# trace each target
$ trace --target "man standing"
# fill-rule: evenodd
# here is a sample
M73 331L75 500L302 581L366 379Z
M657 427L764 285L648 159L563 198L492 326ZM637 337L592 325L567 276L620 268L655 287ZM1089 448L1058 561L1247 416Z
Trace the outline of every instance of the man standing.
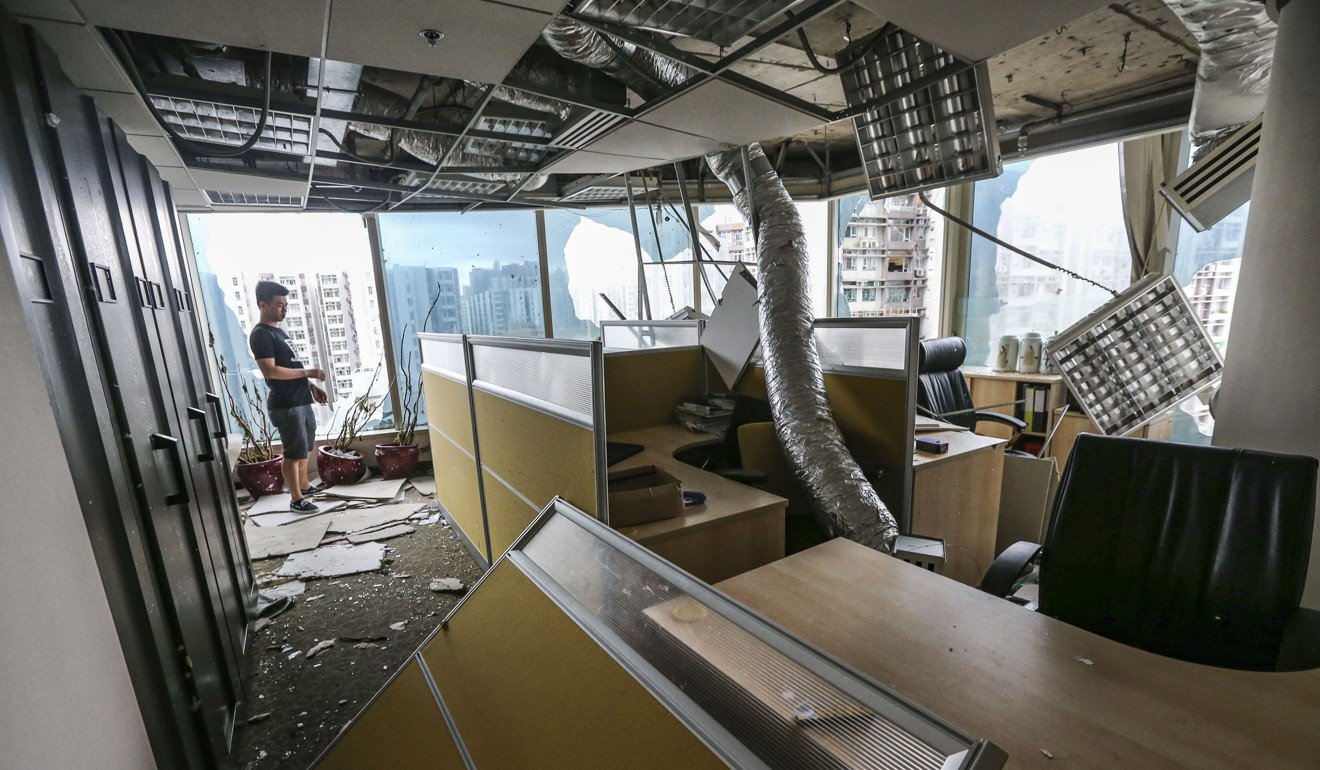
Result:
M327 394L308 379L325 380L324 371L314 368L303 368L288 341L288 336L279 326L286 316L288 289L275 281L259 281L254 289L261 320L252 330L249 337L250 349L269 387L268 408L271 421L276 428L283 446L282 470L286 488L291 496L290 510L301 513L315 513L320 509L305 497L321 491L322 487L311 487L307 470L309 450L314 446L316 423L312 403L326 404Z

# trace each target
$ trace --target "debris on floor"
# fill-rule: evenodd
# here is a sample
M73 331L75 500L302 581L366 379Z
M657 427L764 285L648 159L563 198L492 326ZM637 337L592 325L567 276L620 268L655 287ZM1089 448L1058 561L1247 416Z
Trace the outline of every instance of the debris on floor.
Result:
M422 495L430 497L435 495L437 487L434 477L419 477L410 479L410 483L413 489Z
M283 510L259 514L248 513L249 521L259 527L277 527L295 522L306 521L346 508L348 503L342 500L334 501L317 500L313 499L319 510L315 513L308 514L289 511L286 505Z
M465 590L465 586L461 581L454 578L439 578L434 579L430 582L429 589L434 592L461 592Z
M402 503L378 506L373 508L337 512L332 518L329 524L329 531L339 533L352 533L407 520L422 507L414 503Z
M402 490L405 479L386 480L382 479L376 479L371 481L349 485L339 485L325 490L324 494L331 497L344 498L386 500L393 500Z
M372 542L359 545L347 544L332 544L290 556L275 574L300 578L325 578L343 576L380 569L385 555L385 545Z
M417 531L414 527L399 523L376 529L349 534L347 538L350 543L358 544L368 542L386 540Z
M393 623L388 627L392 630L397 631L401 631L405 629L408 621L401 621L399 622Z
M312 519L289 524L282 526L267 527L244 526L243 531L248 547L250 558L257 559L286 555L317 548L331 523L331 518L324 516L319 516Z
M336 644L336 639L332 638L321 641L306 652L306 658L310 659L318 655Z
M306 583L300 580L289 580L289 581L262 589L262 594L271 598L279 598L287 596L298 596L304 594L306 589Z

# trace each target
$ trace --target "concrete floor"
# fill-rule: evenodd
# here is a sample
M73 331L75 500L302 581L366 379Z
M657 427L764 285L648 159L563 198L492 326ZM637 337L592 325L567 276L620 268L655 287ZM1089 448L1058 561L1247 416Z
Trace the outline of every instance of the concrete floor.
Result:
M471 586L482 571L443 520L438 524L418 527L416 532L388 540L387 562L380 571L332 579L307 581L306 591L294 606L255 634L248 649L251 675L245 682L249 700L244 718L235 732L239 768L307 768L426 638L460 597L456 594L432 592L428 587L433 578L454 577ZM253 562L257 576L276 571L283 557ZM320 641L336 638L336 645L308 660L306 652ZM432 503L408 488L408 501ZM390 625L406 621L402 630L390 629Z

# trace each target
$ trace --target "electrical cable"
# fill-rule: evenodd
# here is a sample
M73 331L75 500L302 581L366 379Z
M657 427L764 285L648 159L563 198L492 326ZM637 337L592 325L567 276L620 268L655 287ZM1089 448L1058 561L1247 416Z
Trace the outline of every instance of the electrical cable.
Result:
M320 128L319 133L329 138L334 145L342 152L352 158L362 163L376 167L387 168L395 168L392 164L394 159L393 156L393 144L392 139L387 143L391 148L390 158L375 159L367 158L356 153L350 150L331 132L328 129ZM393 129L391 129L391 138L393 135Z
M253 148L264 132L269 117L272 86L272 51L266 51L265 62L263 105L255 130L249 138L238 146L193 140L183 137L174 130L157 108L141 77L140 72L120 33L111 31L106 37L122 62L135 88L143 99L150 112L164 131L177 145L195 155L210 157L240 157Z
M932 203L924 192L919 192L918 196L925 206L967 230L1032 261L1063 273L1073 278L1097 287L1117 297L1119 292L1061 266L1048 261L1011 244L985 231L939 207Z
M825 75L836 75L858 66L879 43L882 36L878 35L867 45L865 49L854 56L851 61L836 67L828 67L820 62L803 29L800 27L795 31L811 66L818 72ZM794 18L792 13L786 14L790 19Z
M374 213L382 208L392 200L392 195L387 193L385 199L371 208L362 210L354 210L345 208L341 206L324 193L318 186L314 190L315 194L334 208L344 213L357 214L365 214Z

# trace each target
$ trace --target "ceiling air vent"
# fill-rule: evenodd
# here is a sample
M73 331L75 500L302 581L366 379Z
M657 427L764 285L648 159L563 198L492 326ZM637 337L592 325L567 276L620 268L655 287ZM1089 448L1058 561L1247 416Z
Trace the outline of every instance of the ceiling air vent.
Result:
M224 145L240 146L251 137L260 119L261 109L210 101L155 95L151 95L152 101L171 128L185 139ZM300 156L309 155L309 138L311 130L311 118L271 109L261 137L255 145L257 149Z
M891 24L840 53L837 60L847 68L840 75L862 155L871 198L876 199L996 176L1002 171L994 135L995 124L986 63L971 64Z
M765 23L780 16L787 10L799 4L802 0L586 0L573 14L581 18L617 23L624 26L688 37L726 46L749 34Z
M276 208L301 208L304 200L300 197L210 190L204 192L213 206L226 206Z
M578 115L571 117L560 132L552 141L552 146L577 150L582 149L601 136L626 120L624 116L598 111L585 111Z
M1191 165L1171 183L1162 185L1161 192L1175 209L1199 232L1205 231L1247 202L1250 197L1262 127L1262 117L1258 117L1230 136L1199 160Z

